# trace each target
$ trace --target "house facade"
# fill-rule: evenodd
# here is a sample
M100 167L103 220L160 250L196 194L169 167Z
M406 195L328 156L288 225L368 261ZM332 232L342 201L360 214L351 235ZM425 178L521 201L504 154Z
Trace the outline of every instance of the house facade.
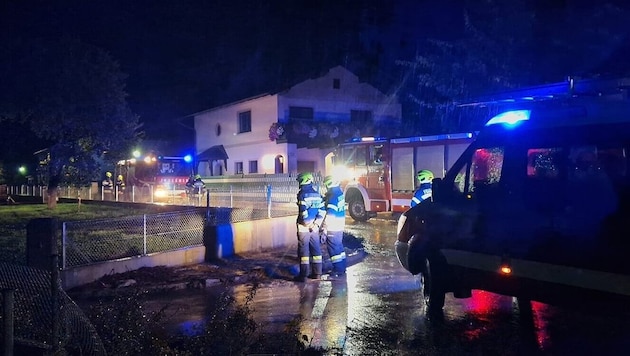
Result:
M194 114L195 137L198 173L203 176L292 173L307 171L324 174L330 171L332 163L331 156L336 145L354 137L369 136L394 136L399 134L401 107L396 98L384 94L369 84L360 82L359 78L345 68L339 66L331 69L322 77L306 80L284 91L250 98Z

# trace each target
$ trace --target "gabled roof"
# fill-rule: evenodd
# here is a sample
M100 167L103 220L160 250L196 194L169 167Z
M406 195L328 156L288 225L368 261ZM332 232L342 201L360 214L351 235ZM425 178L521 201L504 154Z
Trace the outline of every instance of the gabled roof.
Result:
M336 66L325 70L315 75L310 75L296 79L290 83L280 88L272 88L267 92L262 93L242 99L223 104L212 108L197 112L191 114L184 117L192 117L209 112L217 110L241 103L267 96L276 95L289 91L290 89L299 84L309 80L316 79L326 76L329 72L341 69L353 75L355 74L350 71L342 66Z
M204 151L197 156L197 161L207 161L226 160L229 158L225 149L223 145L215 145Z

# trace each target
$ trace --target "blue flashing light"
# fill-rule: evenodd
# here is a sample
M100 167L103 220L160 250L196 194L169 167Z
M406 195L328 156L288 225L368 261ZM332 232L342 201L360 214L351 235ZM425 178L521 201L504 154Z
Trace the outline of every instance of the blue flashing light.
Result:
M188 163L192 162L192 156L190 155L185 155L184 157L184 161Z
M497 115L489 120L484 126L489 126L497 124L502 124L508 126L513 126L523 121L529 120L531 111L529 110L517 110L513 111L508 111Z

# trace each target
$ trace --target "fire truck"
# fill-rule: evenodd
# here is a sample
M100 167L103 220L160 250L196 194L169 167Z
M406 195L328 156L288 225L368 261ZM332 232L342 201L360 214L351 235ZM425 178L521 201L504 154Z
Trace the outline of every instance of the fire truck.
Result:
M142 158L137 158L119 161L117 167L117 174L122 174L128 187L133 187L136 195L135 201L142 200L149 202L167 202L172 203L183 202L186 197L186 184L188 180L194 172L192 160L192 156L166 156L150 154Z
M474 139L475 132L433 135L389 139L369 137L360 138L338 146L334 159L335 168L334 174L340 176L344 189L349 214L355 221L365 221L379 212L403 212L408 209L416 187L416 172L422 169L432 170L436 178L442 178L449 168Z

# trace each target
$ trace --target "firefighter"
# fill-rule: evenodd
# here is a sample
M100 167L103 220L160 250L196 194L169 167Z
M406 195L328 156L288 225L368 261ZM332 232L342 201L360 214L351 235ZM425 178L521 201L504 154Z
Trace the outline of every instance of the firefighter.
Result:
M346 270L346 258L345 249L343 245L343 234L345 226L345 196L341 189L339 180L332 176L326 176L323 183L327 190L324 198L326 211L325 213L324 222L321 227L326 237L326 245L332 264L332 268L331 277L341 277L345 276Z
M303 282L308 278L315 279L320 279L322 274L322 259L321 244L319 236L319 229L324 211L323 210L323 200L320 194L313 186L313 174L306 172L298 174L297 179L300 188L297 195L298 214L296 222L298 245L298 255L300 263L299 274L296 278L296 281ZM312 271L311 268L311 259L312 261Z
M186 193L189 203L192 202L193 190L194 189L193 187L195 180L193 175L191 174L188 179L185 185L186 188L185 189Z
M195 178L192 184L192 196L196 198L196 203L197 205L201 205L201 201L200 201L205 192L206 188L205 184L201 178L202 177L198 174L193 178Z
M410 204L411 208L412 208L424 201L428 200L430 201L432 197L432 182L434 178L433 173L429 170L424 169L417 172L416 177L419 185L415 192Z
M108 171L105 175L106 175L105 179L102 181L102 185L103 199L106 200L112 200L113 187L114 185L112 179L112 173Z
M123 200L123 194L126 186L122 175L118 175L116 182L116 189L118 197L118 200Z

